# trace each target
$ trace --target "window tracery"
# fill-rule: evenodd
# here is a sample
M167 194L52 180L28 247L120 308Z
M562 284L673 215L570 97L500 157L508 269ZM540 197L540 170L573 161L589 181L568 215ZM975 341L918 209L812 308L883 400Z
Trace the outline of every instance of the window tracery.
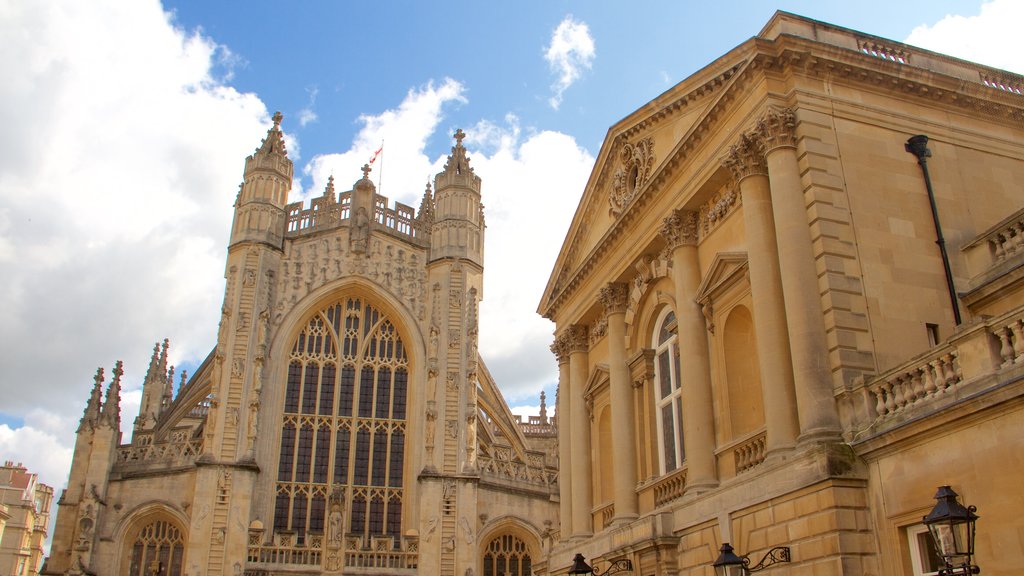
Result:
M532 562L528 547L524 541L513 535L507 534L496 537L488 543L483 558L483 576L528 576L532 574Z
M400 543L408 376L408 360L405 347L392 321L371 304L357 297L346 297L315 313L296 337L286 378L274 523L274 531L295 533L297 543L305 540L307 534L324 534L328 496L337 486L344 497L342 509L347 510L345 533L357 537L391 536L396 546Z
M157 520L147 525L140 530L132 547L128 570L129 576L180 576L182 572L182 565L185 541L183 534L176 526L165 520Z

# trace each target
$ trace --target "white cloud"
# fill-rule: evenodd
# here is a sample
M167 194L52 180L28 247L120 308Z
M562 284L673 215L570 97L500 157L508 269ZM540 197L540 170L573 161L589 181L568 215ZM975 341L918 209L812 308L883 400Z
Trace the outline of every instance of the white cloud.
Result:
M255 95L240 93L223 83L234 64L230 52L207 38L175 29L157 2L72 3L55 1L5 3L0 21L0 64L6 75L0 86L0 110L5 110L5 136L0 143L0 258L5 271L0 293L5 312L0 327L0 409L9 414L47 415L73 423L58 430L41 417L26 417L22 427L0 426L2 457L17 456L58 486L66 481L66 460L97 363L110 369L116 359L125 359L126 419L130 428L132 391L141 383L153 342L171 335L172 362L202 360L212 345L223 286L224 249L244 157L258 145L269 124L267 109Z
M532 133L523 138L517 119L508 116L505 127L482 122L469 133L471 138L478 131L499 146L492 154L475 154L471 164L483 179L483 199L487 217L484 287L480 316L481 327L480 350L499 386L510 400L527 397L535 402L541 388L557 382L557 367L549 349L554 325L535 312L557 254L595 160L568 135L549 131Z
M391 202L398 201L418 209L427 179L443 167L443 158L428 159L425 151L428 140L440 127L445 107L466 102L464 85L447 77L438 84L431 82L410 90L398 108L371 115L366 113L358 119L364 125L357 134L349 150L340 153L322 154L314 157L304 169L313 181L309 194L316 195L322 193L329 176L334 175L337 190L346 190L362 177L361 168L384 143L382 153L373 165L370 179L380 186L379 193L389 198ZM298 198L293 193L292 202Z
M575 21L571 15L567 15L555 29L544 56L551 70L558 77L551 87L554 93L549 99L550 106L557 110L562 102L564 92L582 76L583 71L591 68L596 54L594 40L586 23Z
M317 120L318 116L313 109L314 108L319 91L317 87L313 87L311 88L307 88L307 92L309 95L309 101L306 107L302 108L299 112L298 122L301 128Z
M991 0L982 4L978 14L966 16L960 15L949 15L932 25L921 25L914 29L906 40L907 43L990 66L1024 74L1024 53L1019 44L1020 27L1024 19L1024 3L1019 0Z

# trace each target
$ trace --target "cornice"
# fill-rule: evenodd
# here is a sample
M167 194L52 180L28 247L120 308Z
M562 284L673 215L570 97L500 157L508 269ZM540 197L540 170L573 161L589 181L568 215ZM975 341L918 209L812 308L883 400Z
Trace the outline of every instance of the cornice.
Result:
M890 58L887 52L860 51L790 35L784 34L773 40L758 38L751 39L754 51L713 79L616 133L606 142L606 150L616 150L629 138L651 129L685 105L692 94L720 93L701 118L669 153L619 217L580 263L576 264L577 254L558 262L538 311L545 317L552 318L557 310L591 274L596 265L654 196L674 177L679 168L720 122L729 106L740 94L741 88L763 73L817 75L823 74L876 91L888 92L902 99L913 97L998 121L1024 125L1024 95L1017 93L1024 81L1021 76L888 41L887 45L900 46L902 62ZM938 61L972 66L978 70L978 80L974 82L938 71L915 66L912 59L916 51ZM586 194L587 212L601 208L597 198L614 166L606 152L602 156L599 176L588 185ZM578 233L588 219L586 213L571 230L572 239L564 252L571 254L582 239ZM859 35L874 46L883 39ZM743 44L721 58L727 58L738 53Z

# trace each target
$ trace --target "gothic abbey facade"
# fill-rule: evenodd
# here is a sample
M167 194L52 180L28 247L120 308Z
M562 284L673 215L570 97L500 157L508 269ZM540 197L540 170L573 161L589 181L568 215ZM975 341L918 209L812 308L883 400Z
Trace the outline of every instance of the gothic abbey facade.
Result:
M226 266L226 289L215 349L174 396L174 369L167 365L168 341L154 348L130 444L120 444L120 362L107 385L100 369L80 425L68 487L60 499L52 552L42 573L159 576L231 574L412 574L531 573L531 562L541 556L541 540L557 519L554 427L544 414L525 423L512 416L477 352L478 303L482 297L484 226L480 178L472 171L460 131L444 169L426 189L419 212L377 194L367 168L352 190L336 195L333 179L308 208L287 202L294 168L286 153L278 114L262 145L248 158L236 203Z

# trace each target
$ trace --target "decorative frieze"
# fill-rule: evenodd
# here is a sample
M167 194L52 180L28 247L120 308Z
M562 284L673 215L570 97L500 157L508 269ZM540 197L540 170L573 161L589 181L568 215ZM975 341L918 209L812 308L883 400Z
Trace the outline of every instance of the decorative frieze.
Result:
M698 211L699 215L699 227L702 237L705 237L725 219L741 202L740 196L735 189L730 186L722 191L715 194L707 201L701 205Z

